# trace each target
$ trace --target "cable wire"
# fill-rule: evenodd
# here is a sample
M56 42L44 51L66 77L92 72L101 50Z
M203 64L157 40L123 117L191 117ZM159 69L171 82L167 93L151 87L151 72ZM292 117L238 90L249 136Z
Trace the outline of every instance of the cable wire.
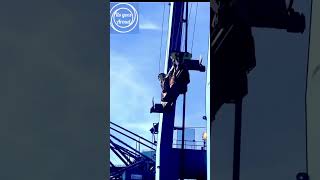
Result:
M161 35L160 46L160 50L159 65L159 69L158 70L160 74L161 69L160 71L161 61L162 47L163 33L164 20L165 8L165 3L163 3L163 8L162 23L162 28Z
M306 170L307 174L309 173L309 169L308 152L308 132L308 105L307 101L308 95L308 88L309 82L308 84L309 74L308 75L309 70L310 46L311 38L311 34L312 16L313 4L313 0L311 0L310 6L309 25L309 30L308 45L309 43L308 50L307 60L306 75L305 92L305 128L305 139L306 143L305 147L306 157ZM292 4L291 5L292 7Z
M182 7L181 10L182 12L180 12L180 15L182 13L182 16L179 18L179 21L178 32L182 32L179 30L184 27L180 25L183 23L183 16L184 12ZM175 41L175 47L177 47L178 43L179 34L177 34ZM175 24L175 22L172 23ZM176 50L177 52L177 49Z
M193 31L193 34L191 48L191 52L192 54L193 47L194 37L196 25L197 17L198 3L197 1L196 11L195 18L195 19Z

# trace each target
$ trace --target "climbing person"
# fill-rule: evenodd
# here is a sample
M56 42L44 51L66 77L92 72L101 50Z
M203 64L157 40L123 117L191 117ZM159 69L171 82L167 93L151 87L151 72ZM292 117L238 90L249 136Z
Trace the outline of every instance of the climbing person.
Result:
M172 61L172 66L167 75L163 74L165 73L161 73L157 76L160 82L162 90L161 105L159 104L153 105L153 106L150 111L151 113L153 112L157 112L161 113L162 112L164 108L168 107L167 104L172 105L177 99L180 94L183 94L187 92L187 86L190 82L190 78L188 70L184 64L184 54L175 52L173 52L170 57Z
M184 63L184 59L183 54L179 53L173 53L172 52L171 57L173 64L171 68L168 73L166 81L164 83L165 92L164 90L163 96L161 100L164 102L172 102L176 101L176 100L179 95L179 94L183 94L187 92L187 86L190 82L190 80L189 73Z

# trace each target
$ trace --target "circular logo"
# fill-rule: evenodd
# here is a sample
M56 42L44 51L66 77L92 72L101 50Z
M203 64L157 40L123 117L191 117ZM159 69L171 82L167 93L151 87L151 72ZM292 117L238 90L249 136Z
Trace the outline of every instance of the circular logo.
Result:
M111 8L110 13L110 26L116 31L120 33L127 33L131 31L137 26L138 22L138 13L137 11L131 4L127 3L118 3Z

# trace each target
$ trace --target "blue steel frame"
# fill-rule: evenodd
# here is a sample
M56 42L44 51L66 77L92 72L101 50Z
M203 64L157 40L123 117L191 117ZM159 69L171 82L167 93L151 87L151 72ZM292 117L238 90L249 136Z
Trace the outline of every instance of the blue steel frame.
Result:
M173 137L174 124L175 114L175 104L170 110L160 114L159 129L159 136L157 144L156 159L156 180L174 180L178 179L179 174L179 170L175 168L178 166L174 161L173 153L172 149ZM171 67L172 63L170 59L170 55L172 52L181 51L180 46L181 48L181 41L183 22L184 6L184 2L172 2L170 9L170 16L171 18L169 24L168 43L166 53L166 60L165 64L164 73L168 73L168 71Z

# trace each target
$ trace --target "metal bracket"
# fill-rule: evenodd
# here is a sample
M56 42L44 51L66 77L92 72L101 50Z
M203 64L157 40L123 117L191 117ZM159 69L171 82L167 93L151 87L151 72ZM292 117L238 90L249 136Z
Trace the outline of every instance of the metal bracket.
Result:
M203 72L205 72L205 66L201 65L202 59L198 60L193 60L192 58L192 54L188 52L173 52L171 56L174 58L183 59L184 63L184 66L185 64L187 70L193 70Z
M203 72L205 72L205 66L203 66L200 62L200 60L185 60L184 63L187 69L189 70L193 70Z

